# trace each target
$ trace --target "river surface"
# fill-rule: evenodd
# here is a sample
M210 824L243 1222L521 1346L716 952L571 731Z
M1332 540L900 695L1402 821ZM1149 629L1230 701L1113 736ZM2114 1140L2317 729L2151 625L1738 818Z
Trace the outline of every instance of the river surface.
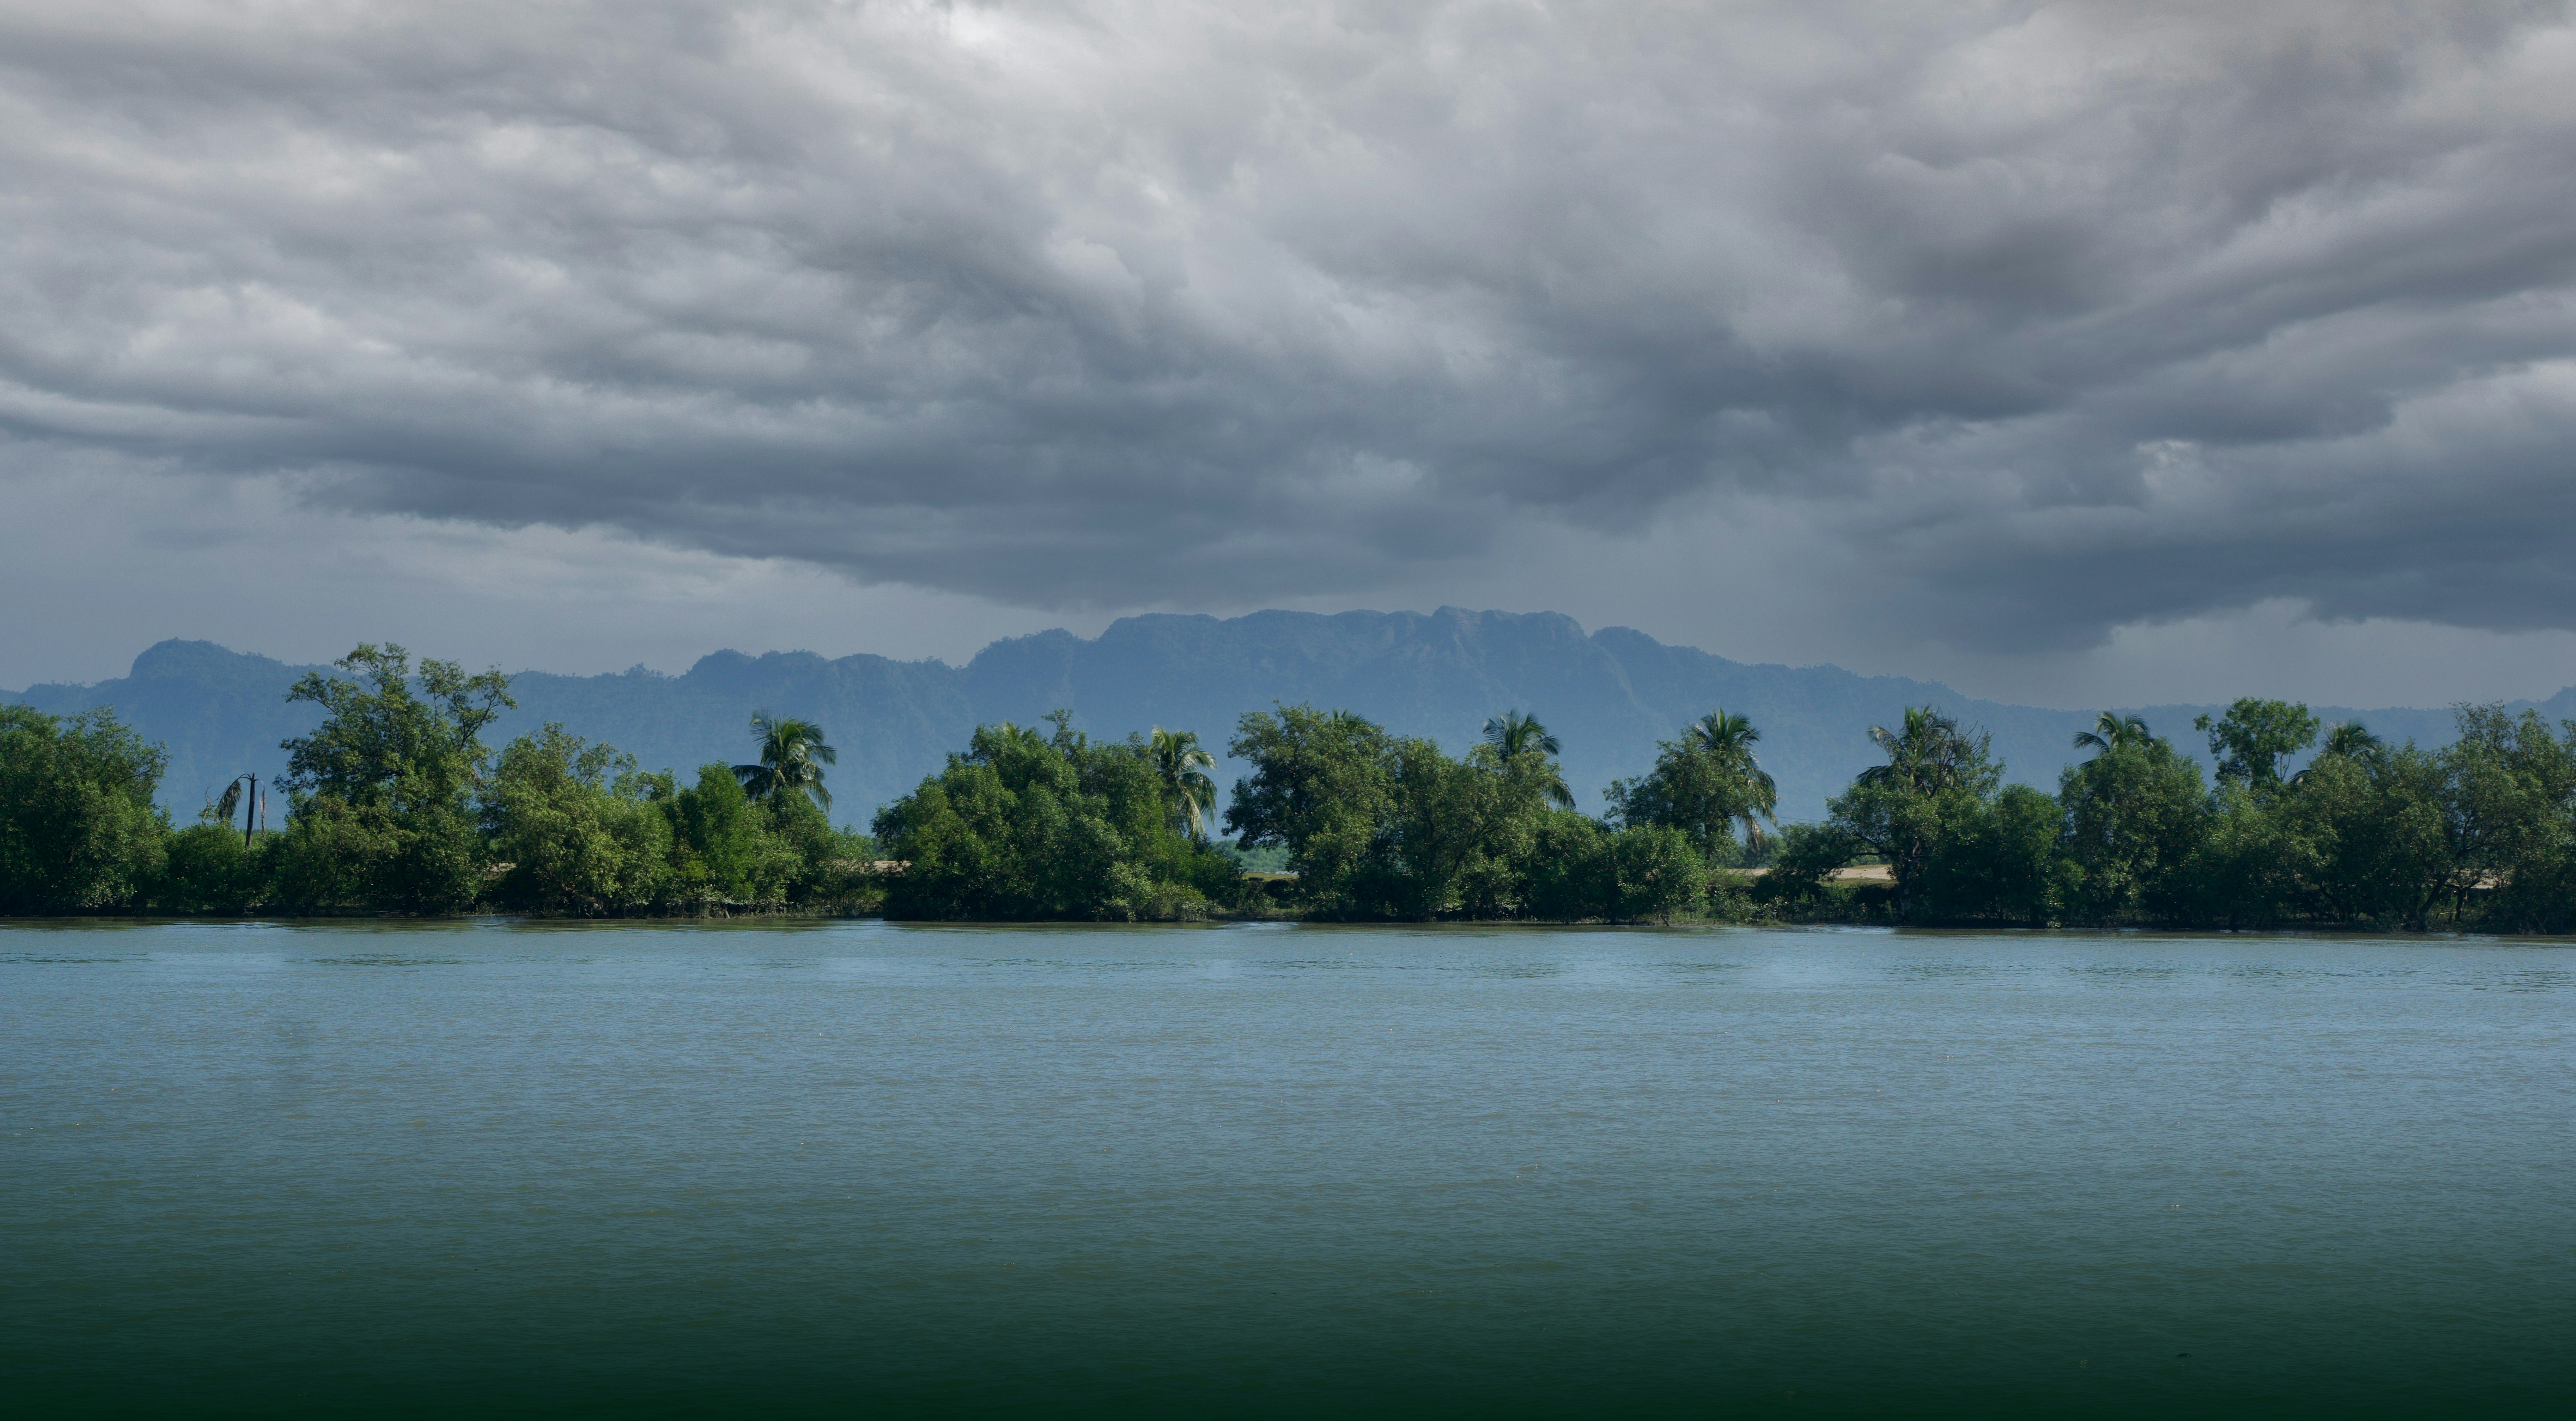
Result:
M2576 947L2483 940L1703 930L907 927L878 924L578 926L491 922L456 925L0 925L0 1371L15 1414L932 1414L2566 1415L2576 1376Z

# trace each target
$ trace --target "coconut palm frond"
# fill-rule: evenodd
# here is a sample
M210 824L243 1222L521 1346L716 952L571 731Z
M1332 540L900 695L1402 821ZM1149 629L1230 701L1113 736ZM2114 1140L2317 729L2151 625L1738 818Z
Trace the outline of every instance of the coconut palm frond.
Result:
M1576 799L1552 759L1561 753L1561 742L1534 717L1515 709L1485 721L1482 736L1500 761L1507 765L1526 754L1536 754L1548 758L1541 790L1550 802L1565 808L1575 807Z
M1529 751L1554 756L1561 753L1561 743L1536 718L1514 708L1498 717L1489 718L1483 726L1483 737L1507 760Z
M2318 763L2331 759L2341 759L2368 765L2376 761L2386 748L2384 741L2359 722L2342 722L2331 727L2317 756L2308 765L2289 777L2289 783L2294 786L2305 784Z
M1210 772L1216 767L1213 755L1199 745L1197 733L1153 728L1147 743L1146 757L1163 789L1166 802L1192 840L1205 841L1207 819L1212 815L1216 786Z
M2329 732L2323 753L2348 758L2365 758L2378 753L2386 747L2384 741L2359 722L2346 722L2335 725Z
M1750 745L1761 740L1761 733L1747 717L1736 716L1720 708L1705 715L1688 727L1687 736L1703 748L1725 760L1751 761Z
M735 777L752 799L768 799L781 794L805 793L828 813L832 803L821 766L837 764L837 750L825 741L822 729L813 722L791 717L776 717L764 709L751 715L751 730L760 743L758 763L732 766Z
M1709 757L1736 788L1730 797L1741 806L1733 815L1743 827L1747 845L1758 849L1765 839L1759 821L1769 819L1776 823L1777 785L1771 776L1761 768L1751 747L1763 737L1750 718L1734 714L1721 707L1713 710L1684 728L1684 746ZM1873 728L1874 740L1885 733Z
M1907 707L1899 731L1876 725L1870 728L1869 737L1887 758L1885 765L1866 768L1859 779L1873 785L1894 781L1928 792L1955 783L1977 751L1975 738L1962 732L1955 719L1928 706Z
M2136 715L2121 716L2112 711L2106 710L2099 713L2092 729L2077 733L2073 738L2074 748L2106 751L2125 745L2149 746L2155 743L2155 738L2144 720Z

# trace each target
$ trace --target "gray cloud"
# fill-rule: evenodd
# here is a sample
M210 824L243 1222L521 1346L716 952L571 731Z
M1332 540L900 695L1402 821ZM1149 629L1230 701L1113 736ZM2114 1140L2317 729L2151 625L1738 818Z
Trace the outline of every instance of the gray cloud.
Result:
M1473 569L1533 521L1628 537L1680 509L1786 501L1922 634L1991 649L2089 646L2118 626L2289 597L2332 617L2397 617L2509 630L2576 626L2576 469L2576 38L2563 5L1750 5L1702 12L1618 5L441 5L0 7L0 426L22 447L112 452L201 474L288 479L317 507L620 532L1039 607L1242 602L1419 585L1428 566Z

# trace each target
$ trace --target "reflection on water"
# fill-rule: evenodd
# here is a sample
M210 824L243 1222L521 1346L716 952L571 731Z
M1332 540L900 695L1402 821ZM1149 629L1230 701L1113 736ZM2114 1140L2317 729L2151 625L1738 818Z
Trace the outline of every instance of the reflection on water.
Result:
M2576 1382L2576 949L2485 941L1711 930L973 927L800 923L590 925L586 924L0 925L0 1364L18 1409L300 1412L1408 1413L2543 1414Z

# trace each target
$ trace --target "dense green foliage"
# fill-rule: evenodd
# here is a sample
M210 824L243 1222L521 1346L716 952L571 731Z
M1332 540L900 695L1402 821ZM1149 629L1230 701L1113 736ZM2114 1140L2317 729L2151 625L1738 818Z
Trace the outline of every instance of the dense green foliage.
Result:
M640 773L631 758L548 725L540 735L522 737L504 750L480 805L494 857L491 901L509 910L579 915L706 911L748 906L853 904L866 897L873 847L866 837L832 829L806 784L770 785L767 798L755 799L733 767L709 763L687 789L667 773Z
M1156 726L1145 741L1146 756L1169 807L1193 841L1205 841L1208 816L1214 805L1216 786L1209 772L1215 767L1215 760L1200 744L1195 732L1173 731Z
M1650 822L1613 827L1558 806L1562 778L1543 727L1523 716L1496 722L1463 760L1447 756L1429 741L1395 736L1356 715L1284 706L1243 716L1229 749L1255 772L1237 783L1226 816L1227 827L1246 848L1281 845L1296 876L1291 902L1305 915L1343 919L1509 918L1620 919L1666 918L1695 909L1705 892L1709 859L1676 827Z
M324 711L312 733L288 741L287 816L280 830L251 833L231 827L236 805L255 824L258 806L229 789L198 824L175 831L151 802L164 760L102 709L61 721L21 707L0 711L0 912L347 913L448 914L490 909L572 915L855 908L873 900L867 837L834 830L816 803L821 756L795 750L821 742L790 727L788 769L755 801L727 764L709 764L686 790L667 774L639 774L631 758L549 726L490 754L479 733L510 700L506 678L431 660L415 666L400 646L362 646L338 664L345 676L306 675L288 694Z
M107 710L91 710L62 721L23 707L0 706L0 912L20 914L109 911L137 907L165 866L167 821L151 802L165 762L160 748L145 745Z
M2532 713L2509 717L2500 707L2460 707L2458 740L2439 751L2386 747L2359 725L2334 726L2305 769L2285 775L2287 763L2316 745L2320 724L2302 705L2247 699L2200 724L2220 769L2216 783L2138 720L2107 714L2076 742L2094 756L2064 771L2054 800L2024 787L2003 788L1984 741L1929 710L1910 711L1901 730L1874 732L1887 758L1833 802L1827 825L1794 828L1757 896L1785 913L1820 918L1876 917L1922 924L2147 924L2187 928L2346 926L2424 930L2439 923L2521 933L2576 932L2576 721L2553 730ZM1865 858L1886 866L1885 886L1836 884L1836 871Z
M754 763L732 766L732 772L741 786L753 799L769 799L784 795L800 795L811 798L819 808L829 811L832 796L824 784L824 766L837 764L837 750L824 741L822 728L804 719L775 717L763 710L753 712L751 726L760 743L759 759Z
M2254 698L2239 698L2215 723L2206 713L2195 718L2194 728L2207 734L2213 755L2217 758L2217 779L2265 791L2280 783L2282 762L2313 744L2321 722L2302 705Z
M1094 744L1058 713L1051 736L1007 722L978 729L970 747L911 793L878 811L873 827L884 852L904 867L888 879L885 910L889 916L937 919L1195 919L1234 902L1238 871L1232 858L1189 831L1186 820L1198 790L1187 777L1194 765L1171 736Z
M298 910L363 907L410 913L453 913L471 908L483 890L486 862L476 829L473 796L489 760L478 733L510 701L505 680L496 671L470 677L453 663L425 659L415 673L402 647L362 645L337 664L354 678L307 673L287 696L322 706L326 718L311 734L287 741L290 813L282 841L276 846L273 881L277 903Z
M1638 921L1699 917L2006 925L2473 927L2526 934L2576 932L2576 724L2461 706L2456 742L2437 750L2386 744L2359 725L2322 726L2303 705L2248 698L2200 721L2216 776L2135 717L2105 712L2074 743L2090 757L2063 770L2055 794L2008 784L1987 736L1927 707L1869 733L1882 758L1830 801L1824 821L1766 830L1777 801L1750 723L1719 710L1682 729L1643 776L1611 783L1603 817L1571 808L1554 734L1517 709L1495 717L1462 757L1345 712L1286 705L1242 717L1228 748L1251 765L1223 814L1232 843L1209 839L1212 760L1192 733L1167 729L1096 743L1056 712L1050 733L1005 723L979 728L968 748L876 816L876 838L833 828L823 779L837 755L811 721L754 716L754 762L704 764L691 784L549 724L492 752L480 734L512 700L506 678L367 645L288 693L322 713L311 733L287 741L286 816L274 832L234 789L185 829L152 806L166 757L101 708L65 718L0 706L0 913L454 913L488 910L562 915L867 910L914 918L1142 920L1249 914L1356 920L1496 919Z
M1760 821L1771 818L1777 806L1777 787L1756 761L1752 749L1761 733L1747 720L1718 709L1686 728L1680 740L1658 742L1658 759L1651 772L1635 780L1613 780L1607 791L1613 821L1632 827L1659 827L1679 831L1702 858L1713 864L1733 861L1736 851L1734 832L1740 824L1746 846L1759 846L1763 839Z
M1899 731L1874 726L1870 733L1888 760L1863 772L1846 792L1828 803L1829 823L1847 844L1878 856L1891 872L1897 918L1906 919L1918 880L1946 848L1974 836L1995 800L2003 768L1992 759L1986 737L1965 732L1951 719L1926 708L1908 708Z

